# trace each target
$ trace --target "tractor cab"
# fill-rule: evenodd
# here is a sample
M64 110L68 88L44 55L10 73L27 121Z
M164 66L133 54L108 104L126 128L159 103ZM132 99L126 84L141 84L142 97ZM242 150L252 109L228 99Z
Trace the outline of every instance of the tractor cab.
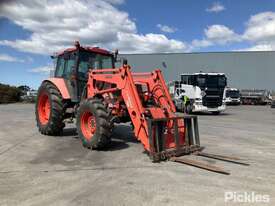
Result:
M81 47L77 41L74 48L70 48L63 51L54 56L56 60L56 66L54 76L56 78L60 78L64 79L66 85L71 98L71 102L79 102L84 90L86 84L88 79L88 70L93 69L114 68L115 60L115 55L106 50L101 49L97 47Z

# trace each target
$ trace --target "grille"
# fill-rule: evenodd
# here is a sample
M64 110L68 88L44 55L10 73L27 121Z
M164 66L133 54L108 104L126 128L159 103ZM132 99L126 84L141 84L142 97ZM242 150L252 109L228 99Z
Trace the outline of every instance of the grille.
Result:
M205 90L206 95L202 98L202 100L203 106L210 107L208 108L213 108L218 107L222 105L223 95L223 90L221 89L209 89Z

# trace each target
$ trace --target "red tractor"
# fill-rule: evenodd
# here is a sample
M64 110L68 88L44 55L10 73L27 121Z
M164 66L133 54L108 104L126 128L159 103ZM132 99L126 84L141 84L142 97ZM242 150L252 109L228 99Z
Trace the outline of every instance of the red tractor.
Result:
M175 107L167 89L165 82L160 70L157 69L152 72L144 73L133 73L125 60L120 68L115 68L115 64L117 52L114 54L102 49L95 47L81 47L77 41L74 47L66 50L56 55L56 67L54 77L43 81L38 92L38 97L36 105L36 119L39 130L42 134L49 135L60 135L65 125L64 120L68 118L72 118L76 117L77 132L85 147L95 149L101 149L107 146L110 141L114 123L128 122L132 123L135 136L143 145L145 150L154 161L165 160L167 159L197 166L206 169L223 173L227 173L219 168L192 161L176 158L179 156L192 153L193 154L207 156L213 158L233 161L231 158L227 157L202 153L199 138L197 117L192 115L184 115L180 116L176 115Z

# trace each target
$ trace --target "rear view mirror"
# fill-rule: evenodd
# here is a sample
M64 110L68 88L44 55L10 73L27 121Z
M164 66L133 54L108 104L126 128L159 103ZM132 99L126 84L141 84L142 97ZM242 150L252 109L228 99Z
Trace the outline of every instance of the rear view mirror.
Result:
M65 52L63 56L64 56L64 60L68 60L70 56L70 54L66 52Z
M119 54L118 49L116 49L113 55L114 55L114 61L117 62L118 60L118 52Z

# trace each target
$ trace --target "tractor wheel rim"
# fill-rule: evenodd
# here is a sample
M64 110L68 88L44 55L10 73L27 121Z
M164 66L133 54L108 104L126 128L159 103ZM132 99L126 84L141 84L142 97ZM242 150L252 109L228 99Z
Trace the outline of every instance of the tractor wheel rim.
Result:
M49 97L46 93L39 95L38 108L38 113L39 119L41 124L44 125L48 123L50 115L51 108L50 103Z
M92 113L90 112L84 112L81 116L81 130L85 139L90 140L91 140L92 136L95 134L96 130L96 120Z

